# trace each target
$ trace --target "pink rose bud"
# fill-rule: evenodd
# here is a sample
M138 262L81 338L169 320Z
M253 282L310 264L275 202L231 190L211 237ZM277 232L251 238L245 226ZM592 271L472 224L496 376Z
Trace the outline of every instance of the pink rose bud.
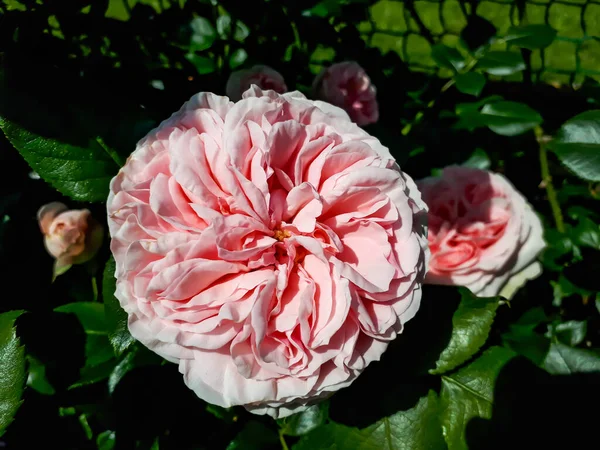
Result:
M355 62L343 62L332 65L320 73L313 82L313 89L315 97L344 109L355 123L361 126L377 122L379 117L378 105L376 97L376 89L362 67Z
M242 98L242 94L247 91L253 84L263 90L272 90L280 94L288 91L283 77L280 73L265 65L256 65L251 68L234 72L229 77L226 87L226 93L229 98L234 101L238 101Z
M49 254L55 258L54 276L57 276L65 272L74 264L79 264L89 261L96 253L101 245L103 237L103 228L91 215L89 210L68 210L67 206L58 202L52 202L41 207L38 213L38 219L41 231L44 235L44 243Z
M417 182L429 210L429 241L431 256L426 283L465 286L477 295L483 297L500 295L509 299L526 280L536 277L541 271L541 266L535 259L545 246L541 221L521 194L501 175L478 169L453 166L444 169L441 177L431 177Z
M153 351L178 365L185 382L202 400L224 407L242 405L256 413L282 417L292 414L352 383L372 361L376 361L418 310L428 256L425 206L412 179L400 170L387 148L351 121L342 110L327 103L309 100L299 92L281 94L253 86L237 104L208 92L195 95L181 109L140 141L131 157L112 182L107 205L112 250L116 263L116 296L129 316L128 325L132 335Z

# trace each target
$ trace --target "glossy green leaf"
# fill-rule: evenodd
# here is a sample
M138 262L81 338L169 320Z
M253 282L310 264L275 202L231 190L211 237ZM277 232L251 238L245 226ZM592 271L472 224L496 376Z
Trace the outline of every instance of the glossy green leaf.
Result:
M522 315L515 323L511 324L506 332L502 336L502 340L504 345L517 353L526 357L537 365L541 365L548 352L550 341L536 330L541 324L546 323L550 320L541 307L537 307L529 310Z
M116 443L116 432L109 430L99 433L96 439L96 443L98 450L114 450Z
M441 353L434 369L429 372L433 374L441 374L449 371L459 366L471 358L485 343L488 337L499 303L497 297L483 298L477 297L465 288L460 288L462 299L452 319L452 333L446 347Z
M454 48L449 47L442 44L439 44L432 47L431 55L434 60L438 66L451 69L455 71L461 70L465 65L464 57Z
M55 395L55 390L46 377L46 368L42 362L30 355L27 355L28 367L28 371L27 386L44 395Z
M466 161L462 163L462 166L480 169L486 170L490 168L491 162L487 154L483 149L477 148L472 154Z
M190 44L190 52L206 50L211 47L217 36L217 32L210 21L208 19L201 17L196 17L190 22L190 26L192 33Z
M442 376L442 385L440 397L442 410L441 419L445 439L449 450L468 450L465 434L467 423L477 417L487 419L491 418L495 382L502 367L515 356L515 353L502 347L491 347L472 363L455 373Z
M567 375L575 373L588 372L600 372L600 354L596 351L574 348L559 342L553 342L550 346L547 356L543 364L543 366L549 373Z
M282 433L286 435L295 436L301 436L324 424L328 415L327 409L328 405L326 401L310 407L304 411L285 418L278 421Z
M556 337L561 342L569 346L576 346L583 342L587 333L587 321L569 320L569 321L558 323L550 327L550 335Z
M128 318L127 314L121 307L118 300L114 296L116 289L116 283L115 272L116 268L114 258L111 256L107 262L104 270L102 290L103 301L105 306L108 335L116 355L120 355L135 342L128 329Z
M542 123L542 118L539 113L523 103L508 101L501 101L485 105L481 111L485 124L495 133L507 136L513 136L521 134L529 130Z
M468 72L463 74L457 74L455 77L455 81L457 89L461 92L467 94L475 96L479 96L481 93L486 83L486 77L480 73L476 72Z
M76 315L85 331L88 334L92 334L107 335L107 323L105 313L105 308L102 303L94 302L76 302L57 307L54 311L64 313L70 313Z
M591 181L600 181L600 110L591 110L578 115L564 123L548 146L559 158L565 166L581 178Z
M14 326L14 322L24 311L10 311L0 315L0 431L0 436L4 433L6 429L12 421L17 410L22 402L21 398L23 393L26 379L25 360L24 350L21 345Z
M549 46L556 37L557 31L550 26L545 24L534 24L515 27L511 27L504 38L505 41L513 45L531 50L544 48Z
M319 427L306 435L292 448L296 450L336 449L353 450L442 450L446 449L440 421L440 401L434 392L430 391L427 397L422 397L414 407L405 411L400 411L393 415L382 419L370 426L361 430L333 423Z
M109 183L113 176L117 174L119 166L109 154L115 154L99 139L90 139L85 147L78 146L37 135L4 118L0 118L0 127L8 139L36 173L60 192L76 200L93 202L106 200L109 190Z
M276 432L272 429L257 421L251 420L246 424L242 430L227 447L226 450L262 450L278 442L278 437Z
M520 53L496 51L490 51L481 58L477 64L476 68L481 69L492 75L503 76L510 75L525 70L526 65Z

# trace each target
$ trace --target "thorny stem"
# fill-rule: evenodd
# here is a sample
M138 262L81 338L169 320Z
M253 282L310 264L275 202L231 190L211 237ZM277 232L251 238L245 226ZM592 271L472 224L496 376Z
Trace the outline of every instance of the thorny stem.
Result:
M546 190L548 200L550 204L557 230L561 233L565 233L565 227L562 212L558 201L556 192L552 183L552 178L549 170L547 154L545 146L548 140L548 139L544 134L542 128L538 126L534 130L539 146L539 154L542 182L542 183Z

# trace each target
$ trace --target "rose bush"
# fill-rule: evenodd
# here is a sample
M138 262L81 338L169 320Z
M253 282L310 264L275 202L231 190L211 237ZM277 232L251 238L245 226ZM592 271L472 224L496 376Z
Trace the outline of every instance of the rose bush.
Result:
M129 328L133 336L166 359L178 363L187 385L206 401L222 406L243 405L255 412L282 417L304 407L307 403L350 384L370 362L375 361L418 310L428 254L426 243L426 208L412 179L401 171L385 146L353 124L341 110L323 103L310 101L297 92L282 95L254 87L235 105L227 98L201 92L141 141L112 184L108 207L112 251L116 260L117 296L129 316Z
M281 94L287 92L287 87L284 78L280 73L268 66L264 65L256 65L248 69L245 69L233 72L228 79L226 87L226 95L233 101L237 101L241 99L244 92L248 90L253 84L264 90L272 90Z
M500 295L511 297L515 290L529 278L539 275L542 266L535 260L545 246L541 221L521 194L501 175L478 169L457 166L445 168L440 176L416 181L429 208L429 232L428 237L431 253L431 257L427 278L427 283L466 286L475 294L482 297Z
M379 109L376 97L376 90L370 79L363 68L354 61L337 63L325 69L316 77L313 83L313 93L315 97L328 102L345 110L353 121L361 126L377 122L379 118Z

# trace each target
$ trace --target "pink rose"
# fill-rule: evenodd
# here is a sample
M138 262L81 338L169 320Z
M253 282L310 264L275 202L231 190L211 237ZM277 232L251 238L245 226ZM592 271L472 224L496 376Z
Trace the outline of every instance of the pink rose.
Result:
M38 212L38 221L43 234L45 246L49 254L55 258L54 276L58 276L66 271L74 264L79 264L89 261L96 253L100 247L103 239L103 228L91 215L89 210L68 210L67 206L58 202L52 202L41 207Z
M253 84L264 90L273 90L281 94L287 92L287 87L283 77L280 73L265 65L256 65L251 68L233 72L229 78L226 87L226 92L230 99L234 101L240 100L244 92L248 90Z
M370 362L378 360L388 345L418 311L428 255L425 224L427 210L413 181L397 165L387 149L349 120L341 110L325 103L308 100L297 91L282 95L252 87L237 104L208 92L195 95L175 114L144 138L111 184L108 209L112 251L116 261L117 297L129 317L129 330L135 338L166 359L177 363L186 383L202 400L225 407L239 404L256 413L282 417L305 408L307 404L350 384Z
M362 67L355 62L343 62L334 64L321 72L315 79L313 83L313 89L315 97L344 109L355 123L361 126L377 122L379 117L378 105L376 97L376 90L370 79Z
M427 178L417 183L429 208L429 241L431 256L426 283L466 286L475 294L483 297L501 295L509 299L518 287L541 272L541 267L535 258L545 246L541 221L523 197L503 176L483 170L463 167L446 167L439 178Z

